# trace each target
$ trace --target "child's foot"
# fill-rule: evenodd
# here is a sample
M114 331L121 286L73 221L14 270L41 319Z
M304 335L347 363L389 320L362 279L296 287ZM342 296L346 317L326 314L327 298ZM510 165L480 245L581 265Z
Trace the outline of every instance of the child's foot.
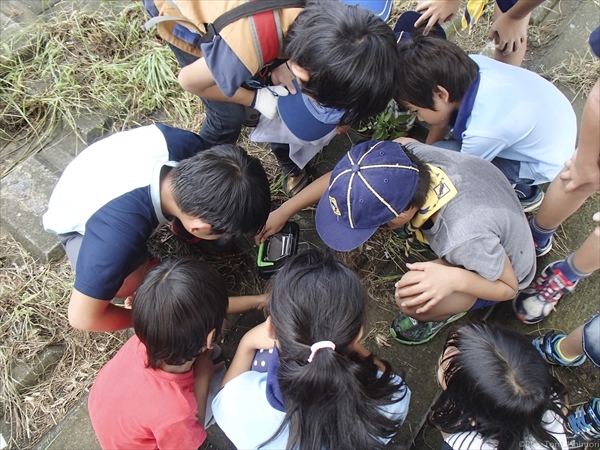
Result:
M441 322L421 322L401 312L393 321L390 329L390 333L393 338L400 343L408 345L417 345L425 343L432 339L444 326L459 319L464 316L467 312L462 312L453 315Z
M561 340L567 336L564 334L552 331L543 336L536 337L532 342L532 343L547 363L555 365L566 366L578 366L584 363L586 356L584 355L579 356L571 360L568 360L562 356L559 350L558 345Z
M302 169L298 174L294 174L290 173L284 176L283 185L283 191L287 196L292 197L299 193L303 189L308 185L309 181L309 176L306 169Z
M515 193L516 193L519 199L523 212L531 212L539 208L541 204L544 197L544 192L537 186L532 186L531 189L532 193L527 196L522 192L518 189L515 189Z
M573 291L578 282L572 282L565 277L561 270L555 267L563 261L556 261L546 267L532 285L521 292L513 301L513 308L520 320L527 324L534 324L541 321L550 314L560 300L564 295Z
M589 443L597 442L600 438L600 398L596 398L579 406L568 415L565 424L568 445L569 449L580 448Z
M536 257L538 258L543 256L549 253L552 249L553 242L553 238L551 235L550 237L545 243L541 244L539 244L534 240L535 249Z

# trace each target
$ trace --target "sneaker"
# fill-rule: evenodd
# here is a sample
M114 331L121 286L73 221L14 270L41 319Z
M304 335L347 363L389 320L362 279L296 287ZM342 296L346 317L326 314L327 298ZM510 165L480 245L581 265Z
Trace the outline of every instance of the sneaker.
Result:
M531 286L521 291L513 301L513 309L521 321L527 324L534 324L541 321L550 314L562 297L564 295L573 291L577 283L574 283L567 279L559 269L555 268L561 261L556 261L547 266Z
M290 197L294 196L307 186L309 182L309 177L306 169L302 169L299 173L295 175L290 173L284 176L283 185L283 190L286 195Z
M547 242L544 246L540 246L536 243L534 241L536 257L538 258L543 256L547 254L552 250L553 240L553 236L550 236L549 240Z
M524 195L519 189L514 189L516 194L519 199L523 212L531 212L538 209L544 197L544 192L537 186L533 186L533 192L530 196L526 197Z
M564 334L551 331L545 335L534 338L532 343L546 362L553 365L568 366L572 367L582 365L586 359L585 355L580 356L571 361L566 360L558 353L557 346L558 342L567 336Z
M453 315L441 322L421 322L401 312L393 321L390 329L390 333L393 338L400 343L408 345L417 345L425 343L429 341L446 325L459 319L464 316L467 312L462 312Z
M568 447L569 449L580 448L587 444L595 442L600 439L600 398L596 398L579 406L568 415L565 425Z

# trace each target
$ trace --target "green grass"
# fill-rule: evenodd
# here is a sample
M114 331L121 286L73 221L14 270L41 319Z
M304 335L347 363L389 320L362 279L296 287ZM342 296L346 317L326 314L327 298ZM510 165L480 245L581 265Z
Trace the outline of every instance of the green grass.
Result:
M19 162L48 142L58 128L77 130L77 117L85 113L96 112L110 118L116 131L150 121L150 116L158 110L165 111L167 122L175 123L184 128L191 128L196 125L199 102L195 97L182 91L177 82L177 63L171 51L152 33L145 33L140 27L146 19L146 14L141 5L136 3L119 11L115 17L102 6L92 13L75 12L70 14L61 13L50 23L33 25L3 44L4 53L0 57L0 138L4 142L0 154L7 160L1 169L4 177ZM28 42L24 50L14 51L25 38Z

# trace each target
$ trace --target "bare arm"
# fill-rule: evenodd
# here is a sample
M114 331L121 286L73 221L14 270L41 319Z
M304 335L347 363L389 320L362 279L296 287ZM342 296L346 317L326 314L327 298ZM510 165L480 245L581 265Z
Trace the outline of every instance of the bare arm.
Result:
M68 316L69 322L72 327L86 331L113 331L127 328L132 326L131 315L131 310L120 307L111 303L107 300L102 300L87 296L75 289L73 289L68 308Z
M267 294L258 295L238 296L229 297L229 305L227 310L227 314L233 314L240 313L248 311L252 309L257 309L262 310L268 301L269 295Z
M503 271L498 279L494 281L488 280L476 273L468 270L453 266L439 260L421 263L407 264L410 271L403 276L401 280L396 283L396 301L403 308L419 307L417 314L426 312L439 303L446 297L455 292L463 293L478 298L483 298L487 300L500 301L510 300L517 294L518 282L511 263L507 255L505 254ZM405 299L410 297L416 297L409 300Z
M222 387L228 382L239 375L250 370L252 361L257 350L262 349L268 349L273 348L275 342L269 335L265 321L246 333L241 340L238 347L231 364L223 380Z
M307 207L313 205L318 202L328 187L331 173L330 171L313 182L298 194L285 202L277 209L270 214L263 230L255 236L255 241L257 245L264 241L270 236L280 231L288 220L295 214Z
M200 424L204 426L205 422L206 409L209 392L210 384L216 370L223 366L224 362L213 365L211 358L211 351L204 350L195 360L193 366L195 382L194 383L194 393L197 404L197 417Z
M232 97L228 97L219 89L213 76L208 67L205 59L201 58L191 64L182 68L178 76L179 83L184 90L203 98L220 101L236 103L248 106L252 103L256 92L247 89L239 88Z
M437 126L431 126L425 143L431 145L436 142L444 140L445 137L449 130L446 126L441 127Z

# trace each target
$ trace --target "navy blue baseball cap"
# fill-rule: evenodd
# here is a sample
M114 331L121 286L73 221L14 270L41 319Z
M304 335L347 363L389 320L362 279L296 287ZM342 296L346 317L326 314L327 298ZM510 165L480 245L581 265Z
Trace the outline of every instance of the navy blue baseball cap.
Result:
M414 25L415 23L422 15L421 13L414 11L406 11L400 15L394 27L394 32L396 35L397 44L400 45L408 40L412 39L412 37L417 29ZM444 30L439 23L436 23L429 32L428 36L438 37L446 40L446 35ZM425 28L425 23L418 28Z
M593 52L596 56L600 58L600 26L595 29L594 29L590 35L589 40L589 44Z
M358 5L373 12L383 20L386 21L390 18L391 11L393 0L342 0L344 4L353 5Z
M355 146L340 160L332 171L329 187L322 197L318 205L315 220L317 230L320 236L329 247L339 251L349 251L359 246L372 236L378 228L399 216L410 203L416 190L419 177L418 168L408 157L399 143L388 141L368 141Z
M302 93L297 81L293 80L297 93L293 95L281 96L278 99L278 111L282 120L294 136L304 141L315 141L324 137L339 125L341 119L346 110L342 110L325 107L319 103Z

